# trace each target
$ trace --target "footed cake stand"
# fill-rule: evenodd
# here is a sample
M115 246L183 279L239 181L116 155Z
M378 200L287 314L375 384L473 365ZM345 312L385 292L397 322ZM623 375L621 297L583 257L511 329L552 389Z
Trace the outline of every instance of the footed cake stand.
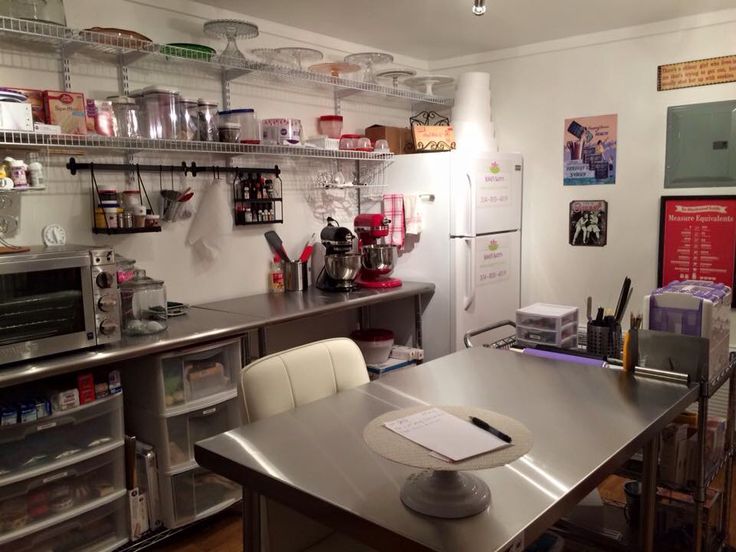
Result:
M403 84L409 87L423 92L428 95L434 95L434 87L450 84L454 81L453 77L438 75L426 75L424 76L415 76L404 79Z
M411 77L416 75L416 71L408 69L391 69L383 71L376 74L376 78L388 78L392 79L393 87L398 89L399 79L402 78Z
M430 455L430 451L385 427L385 423L431 408L426 405L388 412L371 421L366 427L363 434L365 441L373 451L391 461L426 470L411 475L403 485L400 494L401 501L410 509L426 515L442 518L461 518L475 515L487 509L491 503L491 490L482 479L468 471L488 469L505 465L521 457L532 448L532 433L521 423L513 419L481 408L458 406L440 406L437 407L466 421L471 415L483 419L512 438L512 445L507 447L458 462L447 462Z
M253 38L258 36L259 30L256 25L242 20L226 19L206 21L203 26L203 30L208 36L225 38L228 44L221 54L221 57L225 59L245 59L244 54L239 50L236 42L237 38Z
M378 52L363 52L348 55L343 59L347 63L356 64L364 68L364 81L369 83L376 84L377 82L374 66L387 64L393 62L394 58L389 54Z

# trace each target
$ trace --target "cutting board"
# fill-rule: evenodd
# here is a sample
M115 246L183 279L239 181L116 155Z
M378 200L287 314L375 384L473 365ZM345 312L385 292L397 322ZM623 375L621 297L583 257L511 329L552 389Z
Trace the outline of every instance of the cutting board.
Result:
M20 247L14 248L6 247L2 246L4 247L0 247L0 255L18 253L30 252L30 248L26 247Z

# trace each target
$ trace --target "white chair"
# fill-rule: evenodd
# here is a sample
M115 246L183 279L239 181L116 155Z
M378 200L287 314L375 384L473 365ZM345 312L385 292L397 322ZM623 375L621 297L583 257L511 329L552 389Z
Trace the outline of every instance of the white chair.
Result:
M244 423L250 423L294 408L368 382L369 378L363 356L356 344L348 338L336 338L316 342L266 356L251 363L241 371L238 390ZM323 552L332 551L349 552L368 551L372 549L336 533L331 529L289 508L271 500L261 498L261 536L263 552Z

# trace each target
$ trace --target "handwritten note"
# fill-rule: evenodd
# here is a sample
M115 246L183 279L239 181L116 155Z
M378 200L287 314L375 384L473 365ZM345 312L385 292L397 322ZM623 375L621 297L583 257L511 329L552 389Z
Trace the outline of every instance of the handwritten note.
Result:
M477 427L469 422L452 415L438 408L432 408L384 424L386 428L410 440L453 461L459 461L505 447L509 445L488 432Z

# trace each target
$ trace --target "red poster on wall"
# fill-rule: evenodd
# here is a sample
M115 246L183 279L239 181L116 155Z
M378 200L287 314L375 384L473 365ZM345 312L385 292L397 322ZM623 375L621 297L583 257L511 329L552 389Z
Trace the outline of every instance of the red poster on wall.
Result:
M736 264L736 196L671 196L662 198L660 218L659 263L659 286L665 285L674 280L695 279L722 283L733 287Z

